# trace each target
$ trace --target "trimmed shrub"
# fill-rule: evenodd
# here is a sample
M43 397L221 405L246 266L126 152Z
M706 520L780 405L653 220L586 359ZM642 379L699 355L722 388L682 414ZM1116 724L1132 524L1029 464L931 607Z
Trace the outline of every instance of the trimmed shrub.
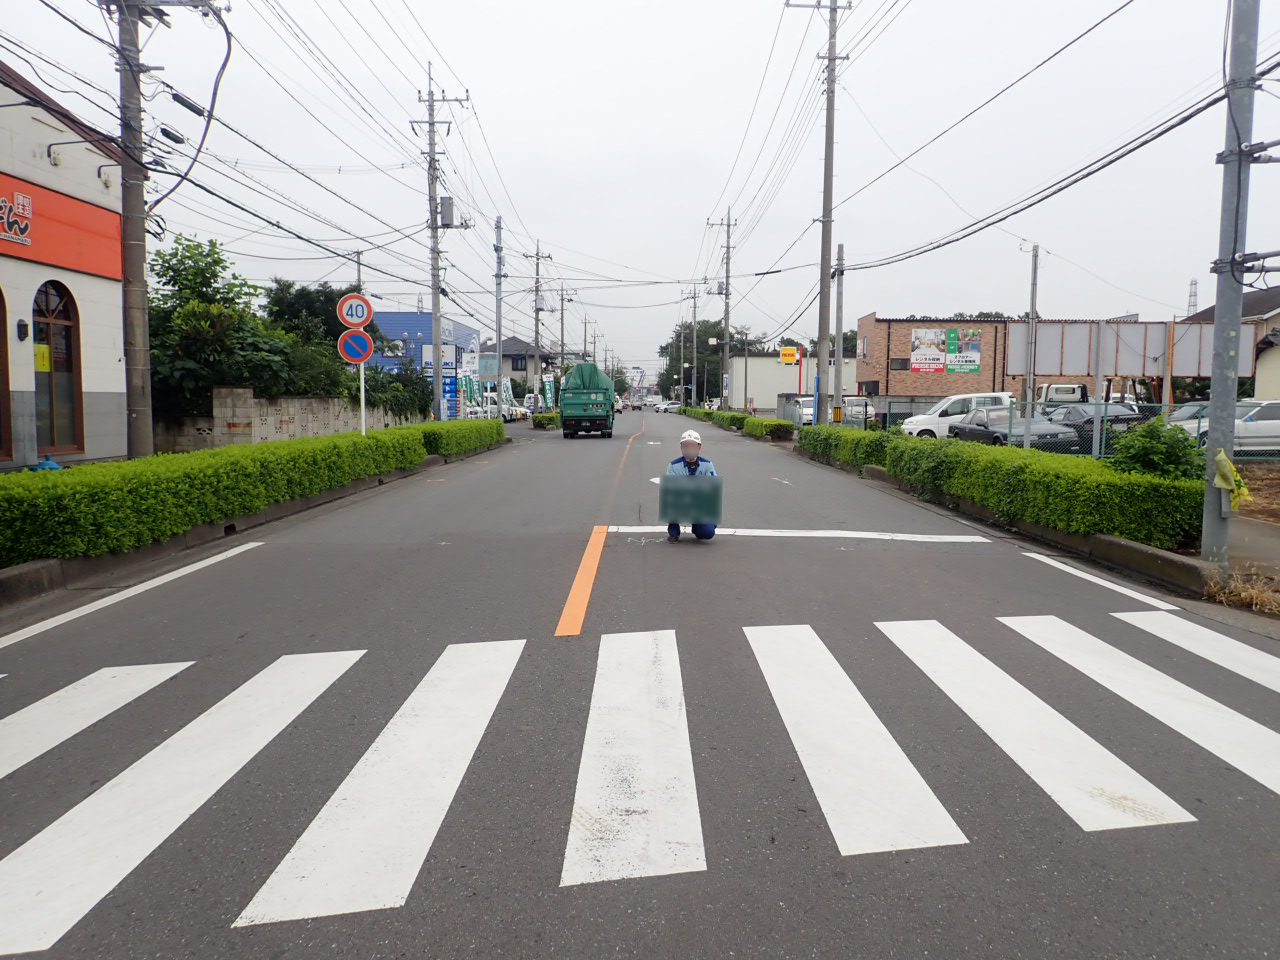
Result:
M834 465L840 464L885 466L888 447L891 440L902 435L899 431L871 431L853 427L835 426L807 426L801 428L797 436L797 447L822 462Z
M679 413L692 418L708 422L712 422L715 411L711 411L700 408L688 407L680 407Z
M558 429L561 425L560 415L558 411L556 412L540 413L532 415L532 420L533 426L537 429Z
M785 441L793 438L795 430L795 424L788 420L768 418L749 417L744 421L743 430L744 434L755 437L769 436L771 439Z
M360 436L354 433L222 448L185 454L160 455L132 461L86 465L59 471L31 471L0 476L0 567L43 558L67 558L123 552L172 537L193 527L259 511L271 504L316 494L362 478L415 466L428 454L421 427L397 427ZM461 436L471 436L472 421L436 425Z
M502 442L505 438L505 425L499 419L477 419L422 423L396 428L400 430L409 431L419 435L427 455L456 456L488 448Z
M712 411L712 420L718 425L725 428L736 428L741 429L749 415L743 412L725 411Z
M1134 427L1118 435L1114 441L1114 453L1107 462L1118 471L1146 473L1170 479L1199 479L1205 475L1205 451L1199 448L1195 437L1180 427L1166 425L1160 416L1153 420Z
M1087 458L1009 447L997 447L958 441L897 437L889 443L887 462L889 472L900 479L907 488L925 495L943 494L971 501L986 508L1005 521L1021 520L1068 533L1113 535L1169 550L1194 544L1199 538L1203 491L1202 482L1117 471L1110 466Z

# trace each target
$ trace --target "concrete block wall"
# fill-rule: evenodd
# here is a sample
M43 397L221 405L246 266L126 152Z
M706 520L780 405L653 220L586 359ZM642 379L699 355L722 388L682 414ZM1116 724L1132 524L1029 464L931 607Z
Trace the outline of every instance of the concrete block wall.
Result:
M231 445L248 444L358 431L360 427L360 409L339 398L282 397L270 400L254 397L250 388L218 387L213 392L213 416L186 418L178 424L157 423L155 431L156 450L160 452L185 452ZM372 430L421 421L394 417L381 410L368 409L366 415L367 429Z

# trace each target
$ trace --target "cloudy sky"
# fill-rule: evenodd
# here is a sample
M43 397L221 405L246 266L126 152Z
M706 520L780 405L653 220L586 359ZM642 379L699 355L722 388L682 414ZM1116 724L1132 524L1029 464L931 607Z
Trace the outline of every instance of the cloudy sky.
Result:
M446 237L447 285L478 319L492 321L493 217L502 215L507 232L507 331L530 337L534 243L553 255L543 271L570 291L567 338L578 344L584 315L623 362L649 365L703 276L722 274L723 230L707 228L731 207L735 222L733 320L767 336L815 334L816 305L804 310L817 283L821 209L823 16L773 0L651 0L643 5L576 1L468 3L421 0L236 0L225 20L236 38L215 113L243 135L215 123L193 180L335 251L363 250L369 289L408 309L427 291L425 138L413 134L430 63L438 91L472 100L440 112L454 122L443 142L447 191L475 227ZM969 0L857 0L841 15L836 124L836 199L859 193L836 210L835 237L855 265L913 249L1005 206L1088 163L1221 86L1224 0L1135 0L1085 39L868 189L859 189L1119 5L1122 0ZM1039 312L1046 317L1109 317L1132 312L1154 320L1185 312L1189 280L1199 278L1201 307L1211 302L1221 176L1213 160L1223 143L1224 108L1217 107L1094 178L993 229L928 255L847 275L846 314L945 315L960 311L1027 309L1031 240L1042 244ZM110 126L117 80L110 51L34 0L0 0L25 15L0 22L0 57L45 86L93 123ZM187 185L159 209L169 229L224 240L247 278L351 281L354 266ZM166 68L157 77L204 103L226 48L221 28L194 13L174 9L171 26L148 38L143 60ZM1280 167L1255 168L1249 249L1280 248ZM165 123L196 141L202 122L149 82L148 130ZM1255 140L1280 138L1280 82L1259 98ZM93 0L47 0L102 38L109 31ZM1280 4L1266 3L1259 59L1280 53ZM724 301L711 297L702 307L720 315ZM546 314L554 340L560 317ZM754 272L796 267L762 279Z

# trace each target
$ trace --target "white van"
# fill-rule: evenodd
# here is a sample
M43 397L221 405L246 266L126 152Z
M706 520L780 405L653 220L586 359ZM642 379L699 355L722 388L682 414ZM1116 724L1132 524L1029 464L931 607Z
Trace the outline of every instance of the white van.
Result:
M992 392L948 396L937 402L925 413L907 418L900 426L906 434L928 438L947 437L949 425L958 421L976 407L1009 405L1013 399L1012 392Z

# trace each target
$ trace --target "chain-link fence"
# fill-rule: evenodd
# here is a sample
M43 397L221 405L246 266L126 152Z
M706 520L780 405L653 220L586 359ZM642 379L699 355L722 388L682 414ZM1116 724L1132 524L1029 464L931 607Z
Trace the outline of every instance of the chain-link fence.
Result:
M938 400L931 398L884 399L880 402L876 424L885 429L898 428L921 437L950 437L988 444L1022 446L1058 453L1106 458L1114 453L1118 439L1136 427L1160 419L1164 424L1187 432L1201 447L1207 443L1208 401L1197 401L1168 405L1115 400L1066 403L1005 404L1000 397L979 395L969 398ZM1236 405L1233 460L1280 460L1280 401L1241 401Z

